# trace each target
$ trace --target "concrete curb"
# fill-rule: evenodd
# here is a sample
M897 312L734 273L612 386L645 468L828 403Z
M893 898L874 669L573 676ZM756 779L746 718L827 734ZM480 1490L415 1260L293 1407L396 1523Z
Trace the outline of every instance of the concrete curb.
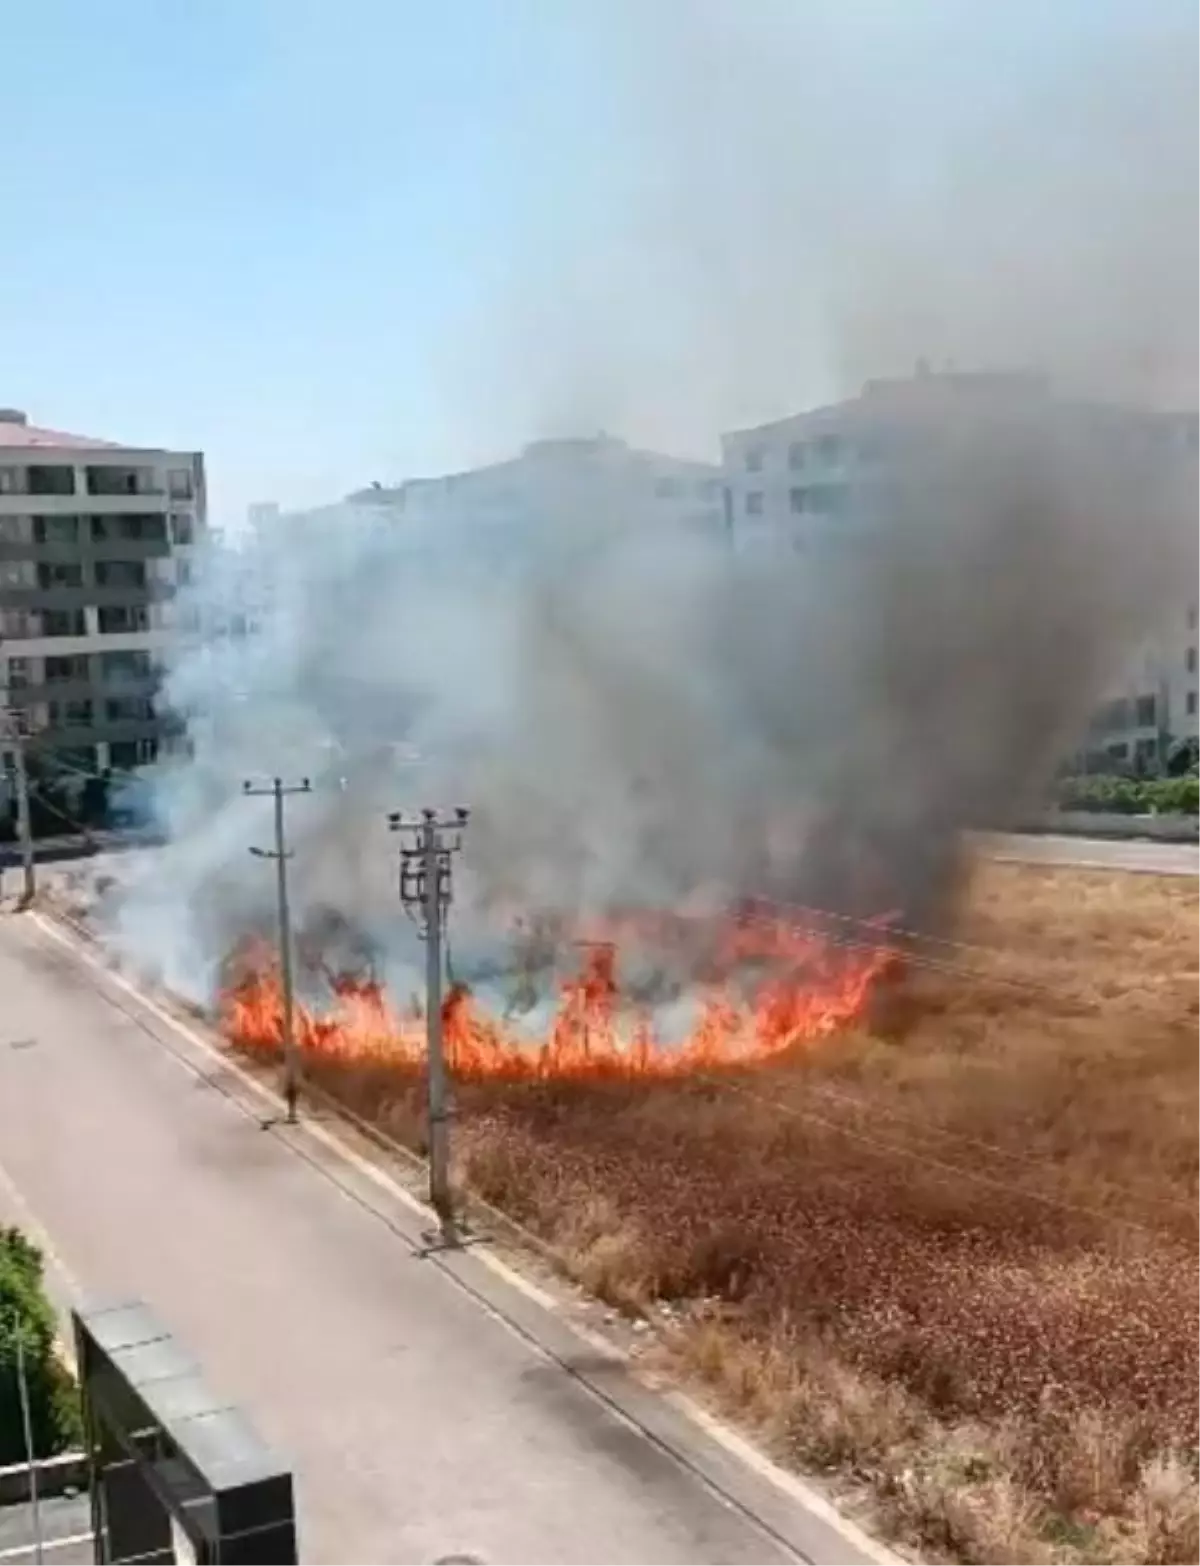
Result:
M1032 835L1057 835L1120 841L1150 841L1187 844L1200 841L1200 818L1186 815L1131 815L1112 812L1055 811L1018 826L1015 831Z

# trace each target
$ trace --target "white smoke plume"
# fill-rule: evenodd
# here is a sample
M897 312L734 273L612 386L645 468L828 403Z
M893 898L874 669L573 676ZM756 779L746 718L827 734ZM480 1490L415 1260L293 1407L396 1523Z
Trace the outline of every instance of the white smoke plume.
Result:
M1194 464L1177 428L1111 406L1194 406L1196 378L1195 18L1174 5L1066 27L1075 52L1060 58L1062 38L1004 60L1006 91L980 104L947 64L905 164L904 94L877 103L855 79L871 34L831 9L696 5L607 10L594 49L629 137L641 147L653 197L612 208L612 246L578 252L571 287L538 314L557 322L553 342L523 340L530 299L503 301L480 341L480 371L496 386L495 351L510 365L507 406L527 408L536 435L572 417L680 437L798 408L928 354L966 366L1034 365L1064 391L1016 379L1001 394L935 375L898 416L908 456L886 483L862 488L827 557L740 554L725 536L632 533L619 515L566 513L514 537L503 570L468 538L355 506L280 521L245 546L271 596L259 638L176 652L166 694L190 721L194 759L159 769L155 795L173 842L115 907L119 935L179 987L207 999L221 958L246 929L271 928L273 880L246 846L269 843L269 806L241 796L243 778L311 777L314 791L287 804L299 933L369 949L404 993L416 968L415 940L398 906L386 811L429 804L471 806L455 924L463 972L502 974L509 959L484 915L567 915L768 895L859 914L898 910L917 922L946 916L963 827L1004 824L1034 799L1125 657L1174 612L1195 580ZM947 9L922 62L964 44L965 13ZM203 611L228 605L229 588L215 567L195 589ZM580 283L615 255L614 275L593 291ZM845 145L845 189L828 178Z

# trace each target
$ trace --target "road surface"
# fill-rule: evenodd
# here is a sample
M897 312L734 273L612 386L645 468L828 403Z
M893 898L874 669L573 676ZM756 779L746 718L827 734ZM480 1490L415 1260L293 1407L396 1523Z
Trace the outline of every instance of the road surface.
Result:
M367 1169L339 1157L329 1125L304 1133L259 1127L252 1088L195 1034L176 1025L35 915L0 914L0 1209L52 1244L59 1274L91 1299L143 1297L199 1360L214 1388L242 1405L267 1440L295 1464L302 1556L307 1561L433 1562L454 1554L491 1562L747 1562L870 1560L873 1548L797 1486L789 1486L635 1382L576 1334L560 1308L520 1287L483 1250L431 1256L422 1240L423 1216Z
M1195 876L1200 873L1200 846L1189 844L1130 839L1095 839L1061 835L1011 835L989 834L979 838L981 849L988 857L1003 860L1169 875Z

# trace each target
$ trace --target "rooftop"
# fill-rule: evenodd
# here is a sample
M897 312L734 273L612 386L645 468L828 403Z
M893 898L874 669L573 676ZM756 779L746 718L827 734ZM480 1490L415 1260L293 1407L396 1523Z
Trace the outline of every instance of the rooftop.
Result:
M0 411L0 448L15 449L121 449L119 443L30 425L24 411L3 407Z
M749 437L815 424L859 418L868 421L884 411L888 417L958 406L977 406L986 399L1049 398L1051 389L1049 379L1035 372L1017 371L964 372L954 369L934 370L922 361L911 376L868 379L858 395L839 402L792 414L757 425L728 432L724 438Z

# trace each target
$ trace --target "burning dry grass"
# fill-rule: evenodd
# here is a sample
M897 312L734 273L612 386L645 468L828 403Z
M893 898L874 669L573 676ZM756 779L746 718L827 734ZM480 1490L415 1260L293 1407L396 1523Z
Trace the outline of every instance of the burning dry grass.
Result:
M1197 896L1191 881L989 865L978 870L958 945L922 943L902 980L880 995L869 1025L756 1067L719 1068L670 1079L466 1081L457 1095L460 1178L547 1240L577 1279L607 1301L642 1313L672 1306L661 1352L798 1464L867 1480L893 1529L960 1560L1196 1561L1197 1308L1196 1304ZM420 1145L421 1082L384 1061L313 1054L308 1067L323 1085L403 1140Z

